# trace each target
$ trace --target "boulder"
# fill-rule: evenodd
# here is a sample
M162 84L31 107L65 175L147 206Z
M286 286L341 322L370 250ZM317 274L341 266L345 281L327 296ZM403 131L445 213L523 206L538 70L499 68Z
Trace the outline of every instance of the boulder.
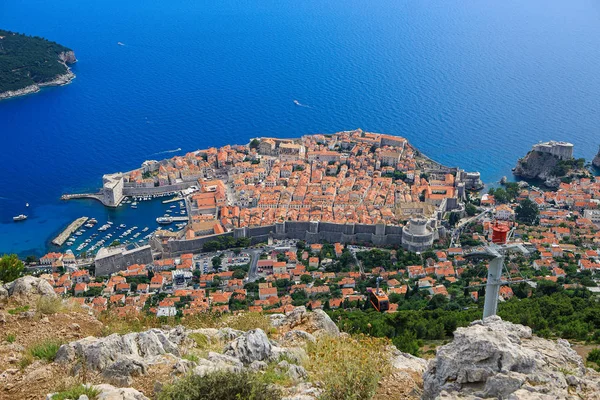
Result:
M132 376L138 376L146 373L147 369L147 366L144 362L137 358L129 357L124 357L119 359L106 368L102 373L102 378L112 385L123 387L131 385L132 381Z
M148 398L138 391L132 388L117 388L111 385L107 384L101 384L92 386L101 393L95 398L98 400L149 400Z
M300 330L292 330L285 333L280 341L282 345L287 346L293 346L304 345L308 343L315 343L316 339L313 335L307 332Z
M316 336L321 335L338 336L340 332L338 327L324 311L318 309L311 312L307 311L305 307L301 306L302 307L297 307L286 315L285 320L275 319L271 319L271 323L275 326L284 328L288 330L303 330Z
M424 399L442 398L447 399L491 398L516 399L541 399L550 397L556 399L585 398L596 398L600 384L600 375L585 368L583 361L565 340L551 341L533 336L530 328L503 321L496 315L481 321L475 321L469 327L456 329L453 342L439 348L435 359L431 361L424 375ZM572 397L572 391L577 391L577 397Z
M412 371L421 374L426 370L428 364L426 360L416 357L410 354L399 351L396 347L390 345L390 356L392 365L395 369Z
M56 298L57 296L52 287L46 280L31 276L24 276L4 285L4 287L9 296L20 297L29 297L33 295L38 295ZM2 297L2 292L0 292L0 297Z
M263 330L259 329L254 329L245 333L231 342L226 346L224 354L237 358L246 365L250 364L254 361L262 361L270 359L272 352L272 346L267 336Z

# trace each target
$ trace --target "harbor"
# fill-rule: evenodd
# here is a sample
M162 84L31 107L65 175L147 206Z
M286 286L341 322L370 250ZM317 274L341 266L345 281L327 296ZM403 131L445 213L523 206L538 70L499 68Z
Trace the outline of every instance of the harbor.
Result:
M74 221L51 242L58 246L63 246L72 233L76 231L83 225L88 221L89 217L80 217Z

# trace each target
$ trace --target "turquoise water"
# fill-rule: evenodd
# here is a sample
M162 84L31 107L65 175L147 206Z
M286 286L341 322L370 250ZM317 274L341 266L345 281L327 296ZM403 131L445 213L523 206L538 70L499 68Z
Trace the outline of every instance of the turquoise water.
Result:
M143 227L166 210L158 201L134 210L126 208L110 211L91 201L61 203L60 194L98 188L102 173L133 169L146 159L166 157L181 153L158 153L179 148L184 151L233 143L246 143L253 136L285 137L358 128L404 136L435 160L481 172L486 182L498 181L536 141L554 139L574 142L576 155L591 159L600 143L600 4L596 1L577 0L483 1L357 1L310 0L302 1L105 0L101 2L89 0L18 0L0 2L0 27L47 37L74 49L79 60L73 69L78 76L71 85L0 103L0 132L3 138L0 165L0 252L44 253L51 237L80 215ZM31 216L25 223L12 223L12 216L25 212ZM294 106L294 98L310 107Z

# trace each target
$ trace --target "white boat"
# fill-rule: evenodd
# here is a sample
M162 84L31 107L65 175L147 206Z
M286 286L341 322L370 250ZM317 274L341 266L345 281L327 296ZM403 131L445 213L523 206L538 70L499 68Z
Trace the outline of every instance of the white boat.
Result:
M28 218L27 215L21 214L20 215L13 217L13 221L16 222L23 221L27 219Z
M156 219L156 222L160 224L169 224L173 222L173 220L172 218L167 216L168 217L160 217Z
M26 207L29 207L29 203L26 203Z

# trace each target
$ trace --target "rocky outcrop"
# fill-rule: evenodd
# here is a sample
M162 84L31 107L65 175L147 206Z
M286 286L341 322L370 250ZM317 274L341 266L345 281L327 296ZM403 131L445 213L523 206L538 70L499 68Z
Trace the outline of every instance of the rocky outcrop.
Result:
M272 353L272 346L267 336L263 330L259 329L255 329L247 332L241 336L229 343L225 349L224 354L237 358L247 365L255 361L261 361L270 360Z
M72 64L76 62L77 62L77 60L73 51L66 51L59 54L59 60L66 64Z
M57 297L57 296L52 287L48 282L43 279L31 276L24 276L6 284L4 286L0 286L0 299L4 297L25 298L29 298L33 296L38 296Z
M593 159L592 161L592 165L597 168L600 168L600 149L599 149L597 154L596 155Z
M503 321L495 315L482 321L476 321L466 328L458 328L454 334L454 340L449 344L439 348L436 357L430 364L424 375L424 399L464 399L487 398L516 399L600 399L600 375L593 371L585 368L583 361L566 340L551 341L533 336L530 328Z
M271 316L271 324L275 327L285 330L302 330L317 336L321 335L338 336L340 332L338 327L324 311L318 309L311 312L307 311L305 307L301 306L296 308L286 315L280 314L275 314Z
M104 338L89 337L63 345L59 348L55 361L64 364L75 363L74 368L76 374L81 367L83 362L89 370L101 372L106 380L113 384L123 386L131 384L131 377L145 373L148 365L161 360L163 355L169 354L179 357L180 353L178 346L184 338L181 327L166 332L158 329L152 329L148 331L123 335L114 334Z
M516 167L512 170L514 175L527 179L538 179L544 181L547 186L552 187L557 187L560 182L559 177L554 174L555 169L560 161L559 158L551 154L535 151L531 151L523 158L518 160Z

